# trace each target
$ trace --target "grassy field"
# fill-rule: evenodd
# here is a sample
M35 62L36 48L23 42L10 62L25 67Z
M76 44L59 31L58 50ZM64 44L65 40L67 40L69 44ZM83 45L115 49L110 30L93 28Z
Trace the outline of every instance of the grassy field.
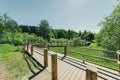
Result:
M94 58L87 56L82 55L79 53L93 55L94 56L107 58L109 58L104 55L106 53L96 51L90 50L81 49L81 47L67 47L67 55L77 58L89 61L91 61L98 64L108 67L117 69L118 67L117 61L116 63L114 62L109 61L96 58ZM50 50L56 52L57 52L61 54L64 52L64 48L62 47L51 47ZM97 46L96 43L93 43L89 46L84 46L84 48L89 48L100 49L101 51L102 48Z
M23 76L24 76L30 72L30 71L26 62L23 56L23 52L22 51L21 46L16 46L8 44L0 44L0 80L21 80ZM29 60L29 63L31 67L32 68L33 68L32 64Z

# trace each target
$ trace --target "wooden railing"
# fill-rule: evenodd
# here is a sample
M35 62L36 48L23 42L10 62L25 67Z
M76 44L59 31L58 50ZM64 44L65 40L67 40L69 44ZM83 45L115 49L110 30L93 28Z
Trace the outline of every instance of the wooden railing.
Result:
M118 63L119 67L118 69L114 69L109 67L106 68L109 68L120 72L120 51L117 51L117 52L118 60L101 57L95 56L92 55L79 52L77 52L70 50L66 49L69 47L65 46L61 46L65 49L63 49L64 53L64 57L66 57L68 55L68 51L78 54L91 57L100 59L107 60L113 62ZM52 74L51 72L52 78L52 80L58 80L58 76L57 61L57 54L52 54L51 57L51 68L52 72L51 70ZM95 67L88 65L87 64L86 71L86 80L97 80L97 69ZM47 48L45 48L43 52L44 54L44 66L46 69L49 65L48 64L48 49L49 51L51 46L49 45L48 44ZM24 44L24 49L33 56L34 56L34 46L37 46L34 44L26 44L25 46ZM104 50L100 50L88 48L81 48L79 49L91 50L103 52L108 52L115 53L116 51ZM82 59L83 61L83 63L88 62L95 64L97 64L96 63L86 60ZM99 65L105 67L107 66L105 66L98 64L96 65Z
M58 69L57 71L57 54L51 54L51 63L52 61L51 65L51 69L52 75L51 73L52 77L51 75L52 79L50 80L57 80L58 76L57 78L58 75L57 74ZM37 46L34 44L27 44L23 46L24 51L25 50L30 54L31 54L32 57L34 55L34 51L33 47ZM44 52L44 68L47 68L48 66L48 49L46 47L43 52ZM37 45L38 45L38 44L37 43ZM29 49L29 47L30 47L30 48Z
M87 45L87 42L89 41L82 40L80 41L72 41L68 42L70 41L58 42L60 41L55 42L51 42L50 41L49 46L55 46L53 47L62 46L68 45L71 46L75 46L80 45L78 46L83 46Z
M60 47L63 47L63 54L64 54L64 56L67 56L67 55L70 56L68 53L68 52L71 52L77 54L93 58L93 59L96 58L96 59L102 59L102 60L106 60L111 62L113 62L118 64L118 69L115 68L108 67L104 65L102 65L98 63L96 63L92 61L90 61L85 59L80 59L79 57L78 59L83 60L83 63L88 62L101 66L117 71L120 73L120 50L117 51L113 51L113 50L99 50L99 49L83 48L83 47L79 47L79 49L84 49L84 50L92 50L92 51L103 52L104 53L104 52L107 52L107 54L114 54L118 56L117 59L107 58L106 57L100 57L100 56L91 55L86 53L83 53L83 52L76 52L76 51L73 51L74 50L74 48L78 48L78 47L73 47L73 50L69 50L67 49L67 46L60 46ZM50 50L50 47L57 47L57 46L48 46ZM71 57L73 57L72 55ZM50 44L47 44L50 45ZM58 47L59 47L59 46ZM76 57L75 58L76 58Z

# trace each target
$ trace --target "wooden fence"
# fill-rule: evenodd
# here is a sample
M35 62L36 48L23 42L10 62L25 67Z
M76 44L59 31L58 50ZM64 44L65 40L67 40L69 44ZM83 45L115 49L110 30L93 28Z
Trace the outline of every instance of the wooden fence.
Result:
M92 50L92 51L103 52L107 52L109 54L114 54L114 53L118 56L117 59L113 59L102 57L97 56L84 53L80 52L73 51L71 50L66 50L68 49L66 48L70 46L65 46L63 45L64 46L60 45L61 46L48 46L50 50L50 47L63 47L63 50L64 56L67 56L68 51L74 53L85 56L92 57L93 58L105 60L119 64L118 65L118 69L113 68L109 67L96 63L95 62L83 59L80 60L83 60L83 64L85 62L89 62L94 64L108 68L119 72L120 74L120 50L116 51L110 50L102 50L89 48L85 48L79 47L79 49ZM77 48L76 46L75 48ZM71 57L73 57L72 55ZM49 45L50 45L50 44L49 43ZM69 54L69 56L70 56L70 55Z
M58 80L57 77L58 79L57 75L58 77L57 73L58 69L57 71L57 54L51 54L51 63L52 61L51 66L51 70L52 74L51 72L52 77L51 75L52 79L50 80ZM32 57L34 55L34 51L33 48L35 45L36 44L31 45L33 44L27 44L23 46L24 51L25 50L30 54L31 54ZM44 50L44 68L47 68L48 66L48 49L46 47ZM37 45L38 45L38 44L37 43ZM29 47L30 47L30 48L29 49Z
M102 57L95 56L88 54L86 54L78 52L71 51L71 52L86 56L93 57L93 58L97 58L110 61L113 62L117 62L118 64L119 69L118 67L118 69L114 69L109 67L106 68L109 68L120 72L120 55L120 51L115 52L117 51L104 50L100 50L87 48L86 48L79 48L82 49L91 50L105 52L109 52L113 53L116 52L118 57L118 60L111 59ZM52 80L58 80L58 75L57 72L58 72L57 68L58 70L57 65L58 65L57 62L57 54L52 54L51 57L51 63L52 61L51 66L51 68L52 72L51 70L52 74L51 72L52 78ZM97 80L97 70L95 67L94 70L92 65L92 67L88 65L87 64L86 71L86 80ZM50 50L50 47L54 47L49 45L51 44L49 44L47 47L47 48L44 49L44 66L46 69L49 65L48 64L48 50ZM33 51L35 44L31 45L33 44L26 44L25 46L24 44L24 49L27 51L32 55L34 55L34 49ZM67 55L67 50L68 52L67 47L68 46L61 46L59 47L64 47L64 57L68 56ZM95 64L97 63L95 63L87 60L83 60L83 62L89 62ZM107 67L99 64L98 64L96 64L104 67L105 67ZM57 47L57 46L53 46L55 47ZM30 50L29 48L30 45Z
M69 41L59 42L60 41L55 42L51 42L50 41L49 46L55 46L53 47L62 46L66 46L64 45L71 46L79 46L77 45L82 46L88 45L92 42L88 41L83 40L79 41L75 41L67 42Z

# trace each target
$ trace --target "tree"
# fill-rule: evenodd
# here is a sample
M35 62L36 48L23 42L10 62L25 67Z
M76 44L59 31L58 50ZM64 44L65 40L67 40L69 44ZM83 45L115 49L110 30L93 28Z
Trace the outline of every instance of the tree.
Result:
M87 32L86 37L87 42L88 41L92 41L94 38L94 34L91 32Z
M74 37L73 36L73 35L70 29L68 31L68 36L67 36L69 40Z
M99 45L103 47L104 48L112 50L116 50L120 49L120 46L119 46L117 45L119 44L120 45L120 44L119 42L118 44L118 39L119 40L120 40L120 36L119 38L118 35L120 31L120 2L114 9L110 15L104 18L105 19L98 24L98 25L102 27L102 28L97 37L101 40L97 40Z
M50 41L51 37L51 29L47 20L41 20L40 25L39 23L39 27L40 33L39 31L39 36L44 37L42 38L48 41Z
M56 29L57 35L57 39L63 38L66 39L67 37L67 31L63 29Z
M82 33L83 32L79 31L79 37L81 37Z
M86 40L87 31L85 30L81 35L81 39Z

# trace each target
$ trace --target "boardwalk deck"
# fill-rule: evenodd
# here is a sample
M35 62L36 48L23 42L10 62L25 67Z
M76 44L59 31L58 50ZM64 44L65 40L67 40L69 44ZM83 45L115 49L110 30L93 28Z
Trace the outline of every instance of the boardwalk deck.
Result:
M86 80L86 65L88 65L88 64L93 66L97 68L98 76L97 75L98 79L99 80L120 80L120 74L116 71L114 71L110 69L106 68L96 65L92 64L88 62L87 63L86 61L84 65L82 60L79 60L75 58L67 56L68 57L63 58L63 55L58 54L57 60L58 64L58 80ZM43 52L43 50L39 48L35 47L34 48L34 52L33 57L39 62L43 65L44 65ZM51 54L54 54L54 52L49 51L48 54L49 54L48 59L48 65L47 69L51 74Z

